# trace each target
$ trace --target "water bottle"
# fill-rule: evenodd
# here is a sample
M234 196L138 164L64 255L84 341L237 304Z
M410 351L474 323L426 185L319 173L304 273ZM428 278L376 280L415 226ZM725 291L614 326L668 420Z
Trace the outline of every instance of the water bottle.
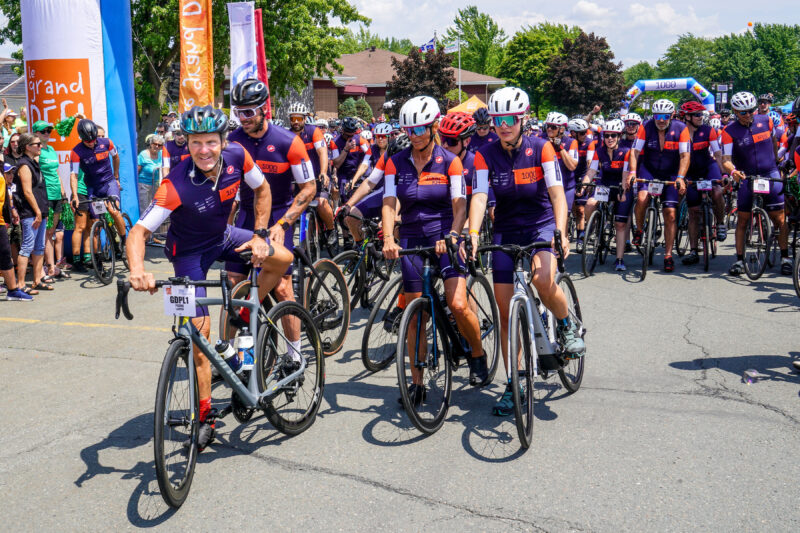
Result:
M235 341L238 358L241 362L241 371L251 370L253 365L253 338L247 327L243 327L240 331L239 335L236 337Z
M237 352L229 342L225 340L220 339L216 341L215 349L219 356L220 355L235 373L239 373L241 370L241 361L238 356ZM216 369L212 367L214 372Z

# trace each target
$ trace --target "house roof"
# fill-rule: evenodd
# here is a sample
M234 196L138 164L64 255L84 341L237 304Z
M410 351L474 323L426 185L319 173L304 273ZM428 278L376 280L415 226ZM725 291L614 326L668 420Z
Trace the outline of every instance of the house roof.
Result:
M0 96L8 98L26 98L26 88L24 83L22 83L23 78L15 73L12 68L18 61L12 60L5 62L0 57Z
M343 68L342 74L334 77L341 85L360 85L370 87L385 86L395 73L391 61L393 57L402 62L408 56L381 49L374 50L366 50L352 54L345 54L336 60ZM462 85L505 85L505 80L461 69L461 77ZM458 80L458 69L453 68L454 76Z

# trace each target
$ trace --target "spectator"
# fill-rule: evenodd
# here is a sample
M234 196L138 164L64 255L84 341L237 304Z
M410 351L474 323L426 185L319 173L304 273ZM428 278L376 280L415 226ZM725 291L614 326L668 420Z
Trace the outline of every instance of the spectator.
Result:
M2 276L7 290L7 299L11 301L28 301L34 298L24 292L17 285L12 257L6 220L10 221L18 218L16 211L11 205L12 203L11 197L7 192L7 186L6 177L13 175L14 167L5 164L3 173L0 176L0 276Z
M38 161L42 143L35 135L25 133L20 136L19 147L23 154L17 162L18 167L14 179L16 188L14 202L21 220L22 232L22 242L17 263L17 275L20 285L25 286L26 272L30 260L32 264L32 274L33 284L31 289L22 289L30 294L37 295L39 290L53 290L53 286L42 279L43 258L45 247L46 224L44 219L48 209L47 192Z
M49 144L50 136L54 128L52 124L42 121L36 121L32 127L33 134L42 142L42 146L39 158L39 166L46 186L47 196L49 206L46 235L45 262L44 279L49 282L55 277L64 277L57 263L57 261L63 269L64 263L62 255L63 239L63 226L60 222L63 207L65 203L66 197L61 179L58 174L59 161L57 153Z
M14 111L5 107L1 113L2 115L2 124L3 146L4 149L8 147L10 138L13 134L17 133L14 127L14 123L17 115Z
M4 162L16 169L17 161L22 155L19 151L19 141L20 133L12 132L8 139L8 144L4 151ZM9 229L9 238L11 246L13 260L16 265L19 250L21 243L21 226L18 216L10 221L6 220L7 226L10 222ZM13 176L7 177L8 186L13 186Z
M28 127L27 120L26 109L23 105L20 109L20 114L15 120L13 125L17 132L21 134L28 132Z
M138 195L140 212L144 212L150 204L155 190L159 184L159 178L163 173L164 161L166 157L164 153L164 140L163 136L156 134L151 137L149 141L149 147L141 151L138 156L137 163L138 187Z

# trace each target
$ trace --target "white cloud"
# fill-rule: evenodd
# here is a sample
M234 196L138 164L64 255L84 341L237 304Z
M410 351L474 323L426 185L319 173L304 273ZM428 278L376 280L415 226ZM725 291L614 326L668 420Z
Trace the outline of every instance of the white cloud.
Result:
M647 6L637 3L630 5L629 13L628 26L643 29L648 28L656 30L663 34L677 35L687 33L704 36L714 36L722 33L717 15L713 14L706 17L699 17L693 6L688 6L685 11L677 12L671 4L665 3L658 3Z
M612 13L611 9L603 7L595 3L584 0L580 0L572 9L572 13L578 17L590 19L600 19L608 17Z

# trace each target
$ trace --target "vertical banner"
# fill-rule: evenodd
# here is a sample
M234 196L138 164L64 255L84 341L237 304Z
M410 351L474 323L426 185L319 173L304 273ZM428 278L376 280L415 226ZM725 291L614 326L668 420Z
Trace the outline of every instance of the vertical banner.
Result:
M256 49L256 35L254 21L254 2L227 3L230 28L230 40L231 58L230 63L231 89L246 79L257 77L258 71Z
M181 47L180 58L180 88L179 111L182 112L196 105L208 105L213 104L214 97L213 78L213 45L211 0L179 0L180 11L179 16L179 26Z
M268 73L265 52L265 48L263 30L262 9L258 8L255 12L256 51L257 53L258 79L264 82L270 95L267 102L267 108L266 118L271 120L272 116L271 95L269 91Z
M73 0L66 2L55 0L27 0L20 3L25 64L25 80L27 95L28 124L41 120L53 123L80 113L103 126L107 126L107 114L103 50L103 40L99 0ZM59 174L67 192L71 192L69 186L69 152L80 140L74 128L68 137L61 137L54 129L50 143L59 156Z

